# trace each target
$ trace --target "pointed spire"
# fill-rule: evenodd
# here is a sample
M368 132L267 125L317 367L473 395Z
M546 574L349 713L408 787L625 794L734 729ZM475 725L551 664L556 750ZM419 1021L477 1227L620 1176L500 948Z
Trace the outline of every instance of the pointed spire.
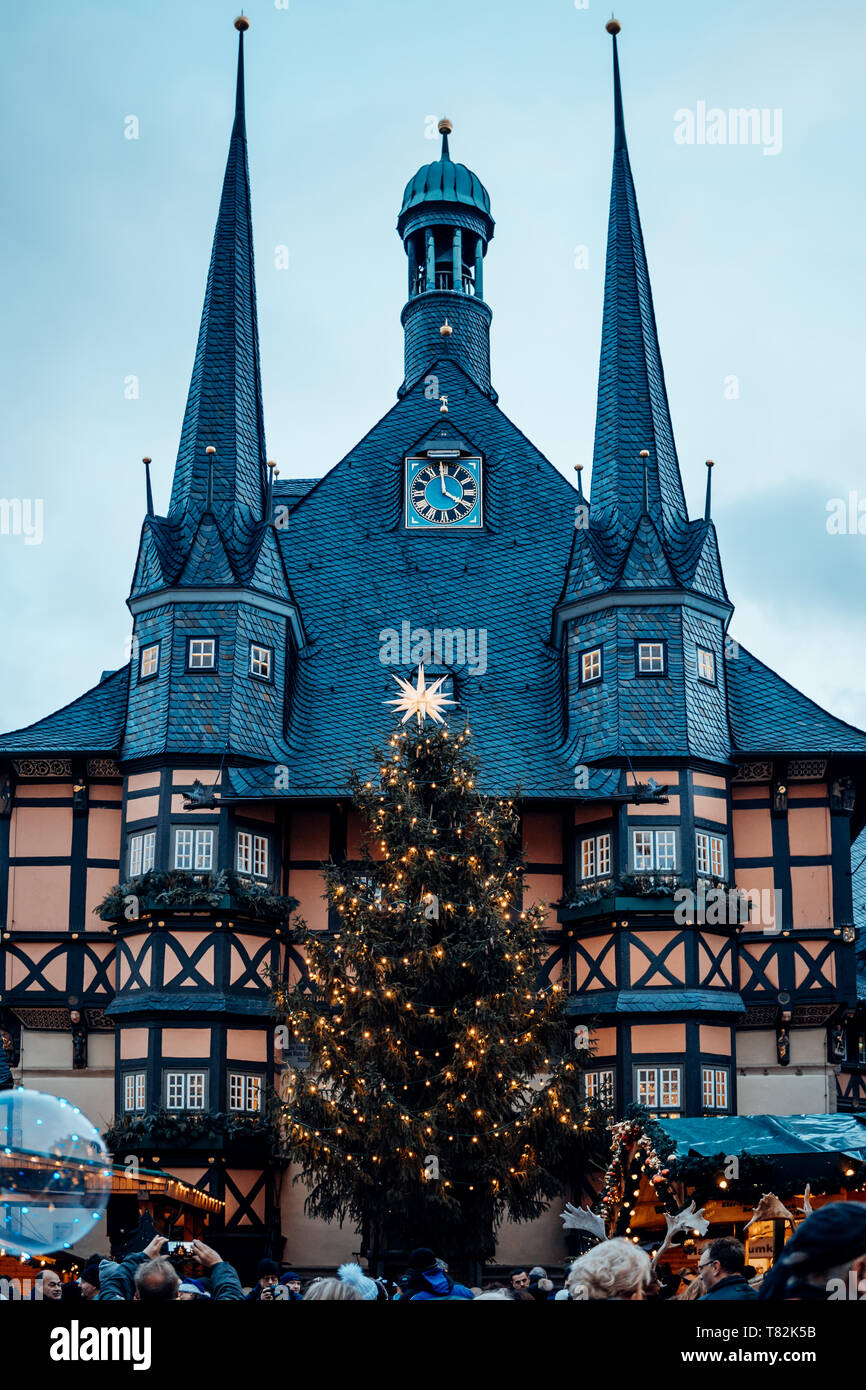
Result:
M213 515L213 480L214 468L216 460L216 450L214 446L209 446L205 449L207 469L207 491L205 512L209 515Z
M628 533L645 503L667 533L687 516L667 398L642 231L626 141L617 42L621 26L612 18L606 26L612 37L615 129L598 398L592 481L593 514L606 516ZM649 450L647 460L638 462L642 448Z
M707 480L704 518L707 523L711 520L711 491L712 471L714 464L713 460L706 460L707 476Z
M584 496L582 478L583 464L576 464L575 469L577 476L578 497L580 502L584 502Z
M648 468L649 450L641 450L639 456L642 460L643 476L642 511L642 515L649 516L648 478Z
M239 34L235 110L193 370L175 470L169 514L192 534L207 502L209 484L205 445L215 445L217 462L212 481L213 510L229 545L242 546L252 524L264 517L266 467L248 167L244 109L244 36L250 22L243 14L234 22Z
M450 155L448 137L453 129L453 123L447 118L442 118L438 123L438 130L442 137L442 144L440 156L441 160L450 160Z
M614 150L627 149L626 142L617 42L617 36L621 30L621 24L612 16L606 27L607 32L612 35L613 45L614 114L615 126Z
M152 460L149 456L145 456L142 460L145 467L146 475L146 493L147 515L154 516L154 509L151 480L150 467Z

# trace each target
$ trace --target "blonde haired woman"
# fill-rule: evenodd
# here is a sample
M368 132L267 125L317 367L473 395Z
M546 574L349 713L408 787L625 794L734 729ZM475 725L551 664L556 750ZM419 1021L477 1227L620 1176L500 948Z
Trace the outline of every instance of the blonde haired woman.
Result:
M565 1283L572 1300L613 1300L622 1301L643 1300L652 1278L650 1257L637 1246L623 1238L614 1238L598 1244L572 1264Z

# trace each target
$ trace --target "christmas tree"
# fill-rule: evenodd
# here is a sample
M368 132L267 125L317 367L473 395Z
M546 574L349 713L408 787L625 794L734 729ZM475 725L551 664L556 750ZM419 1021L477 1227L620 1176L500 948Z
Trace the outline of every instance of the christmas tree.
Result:
M561 1192L579 1190L590 1159L605 1152L604 1117L581 1097L580 1073L587 1056L574 1050L562 986L538 983L545 956L545 908L524 906L517 802L482 796L469 731L410 729L397 732L386 751L377 751L378 782L353 780L353 798L367 832L361 863L326 866L326 889L339 926L332 933L299 928L299 943L309 963L309 980L276 995L295 1043L306 1047L307 1065L286 1073L282 1115L286 1149L309 1189L307 1209L313 1217L354 1221L373 1269L385 1256L425 1244L473 1275L492 1253L501 1219L532 1220Z

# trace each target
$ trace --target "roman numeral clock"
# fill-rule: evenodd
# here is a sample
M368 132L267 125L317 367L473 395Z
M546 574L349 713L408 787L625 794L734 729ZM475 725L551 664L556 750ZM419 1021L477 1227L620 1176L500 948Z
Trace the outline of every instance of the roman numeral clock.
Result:
M480 457L463 455L457 450L431 450L426 453L405 458L405 525L412 530L455 530L478 529L482 526L482 461Z

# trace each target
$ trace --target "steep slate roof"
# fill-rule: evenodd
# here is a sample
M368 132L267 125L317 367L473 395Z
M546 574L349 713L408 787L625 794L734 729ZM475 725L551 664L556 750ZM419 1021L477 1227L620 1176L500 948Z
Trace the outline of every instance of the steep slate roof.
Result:
M829 713L795 688L741 646L736 654L726 658L729 720L734 751L741 754L781 753L800 754L827 754L835 752L866 753L866 734Z
M100 683L59 710L30 725L0 736L0 753L11 755L30 753L114 753L119 750L124 729L130 667L126 666L109 674Z
M645 250L625 135L616 34L613 41L615 136L607 252L598 402L592 477L593 516L603 516L614 534L621 526L626 536L642 510L644 467L639 457L640 450L649 450L646 471L650 515L657 517L666 531L675 532L687 516L669 410Z
M235 797L342 796L351 767L368 768L370 744L386 740L395 726L393 674L410 675L418 659L407 655L396 668L380 660L387 631L470 632L476 659L450 666L456 702L451 723L469 719L481 757L484 789L540 797L605 799L619 789L621 773L607 766L625 725L675 754L726 759L746 754L866 752L866 736L821 709L742 649L727 664L728 718L721 692L691 692L690 701L718 699L713 719L699 702L687 721L652 681L624 697L615 713L603 709L588 789L575 785L592 720L566 722L562 652L551 640L551 617L558 604L620 590L658 593L660 607L673 587L727 602L712 521L688 521L671 428L643 243L625 140L616 38L614 42L615 147L590 528L574 529L576 492L445 348L427 367L439 380L439 398L426 399L424 373L355 447L322 478L279 480L272 501L290 506L290 526L274 529L262 520L265 455L243 101L243 37L241 33L235 117L194 368L168 518L144 518L132 597L187 584L198 590L237 584L298 605L302 644L289 677L288 736L275 733L280 721L243 682L215 683L207 699L173 689L172 674L183 658L173 647L174 609L167 599L163 616L172 654L159 676L165 752L194 750L211 707L216 725L228 713L227 782ZM484 531L411 534L402 527L402 459L445 425L484 458ZM2 753L116 753L123 745L128 666L47 719L0 738ZM217 447L211 507L205 448ZM288 767L289 787L274 787L274 764ZM712 728L699 747L689 739L702 721ZM671 683L684 681L671 652ZM239 605L233 641L245 621ZM449 671L433 661L431 675Z
M250 523L263 517L266 459L256 307L250 196L244 109L243 32L240 31L235 114L205 294L200 330L171 494L169 517L187 532L194 529L206 502L208 469L205 450L210 444L216 448L213 487L216 514L228 546L243 548Z

